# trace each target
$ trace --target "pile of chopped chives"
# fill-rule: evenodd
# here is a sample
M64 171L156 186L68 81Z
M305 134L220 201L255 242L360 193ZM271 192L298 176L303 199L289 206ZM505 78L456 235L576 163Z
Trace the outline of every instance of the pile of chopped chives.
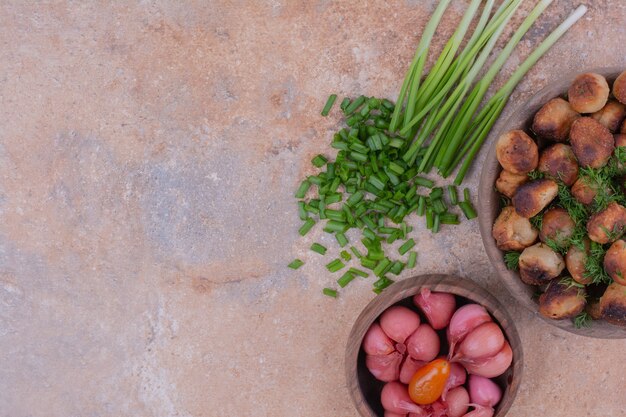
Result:
M342 128L334 135L331 147L337 149L335 160L323 155L316 155L310 162L322 171L303 180L294 195L298 200L298 214L303 223L299 230L300 235L305 236L319 220L324 220L323 231L333 235L342 249L337 258L326 264L327 271L334 273L343 272L336 285L342 289L357 277L368 278L371 272L377 279L373 284L373 291L378 294L394 282L388 275L400 275L405 268L415 268L418 254L411 250L417 242L407 235L414 229L406 223L406 217L413 213L426 218L426 224L433 233L437 233L443 225L459 224L459 215L450 210L456 205L469 219L476 213L469 199L469 191L465 189L463 201L459 202L457 188L452 185L445 188L436 187L432 180L417 175L417 168L409 166L402 158L411 143L398 134L388 132L395 105L390 100L361 96L353 100L344 97L340 105L347 127ZM351 229L361 230L361 242L368 251L364 254L349 242L345 232ZM391 259L383 250L383 244L391 244L397 241L402 241L398 249L399 256L406 256L404 260ZM325 115L329 113L337 97L332 94L321 112ZM314 242L309 249L324 256L328 248ZM323 294L336 298L338 292L331 288L323 288ZM296 270L303 264L297 259L288 266ZM352 267L345 269L347 262L356 262L362 269Z

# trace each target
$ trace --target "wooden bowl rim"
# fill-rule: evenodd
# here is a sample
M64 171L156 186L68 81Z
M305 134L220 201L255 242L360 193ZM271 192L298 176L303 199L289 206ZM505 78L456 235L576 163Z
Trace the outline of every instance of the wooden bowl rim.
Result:
M495 189L495 182L501 170L495 154L495 139L507 131L526 127L538 109L551 98L564 95L572 81L576 76L586 72L593 72L603 75L609 80L613 80L625 69L620 67L606 67L577 72L559 76L534 94L530 99L518 106L497 130L492 131L490 141L490 147L482 168L479 186L478 207L478 218L480 231L486 252L499 277L503 280L509 292L525 307L546 322L561 329L577 335L602 339L615 339L626 338L626 329L609 323L603 320L594 321L591 327L577 329L569 319L561 320L556 320L545 317L538 312L538 303L532 299L533 287L522 282L517 272L509 270L506 266L503 259L503 251L498 249L491 234L492 226L500 207L500 201L499 196Z
M493 417L503 417L508 412L514 401L521 382L523 371L523 351L520 337L512 317L499 301L490 293L475 282L455 275L447 274L427 274L411 277L395 283L367 304L357 318L349 334L345 357L345 371L347 384L354 405L362 417L378 417L369 405L363 394L359 383L358 372L358 357L361 347L361 343L367 330L385 309L399 302L416 294L423 288L428 288L433 291L446 292L470 299L484 306L497 321L505 333L513 351L513 361L511 371L511 381Z

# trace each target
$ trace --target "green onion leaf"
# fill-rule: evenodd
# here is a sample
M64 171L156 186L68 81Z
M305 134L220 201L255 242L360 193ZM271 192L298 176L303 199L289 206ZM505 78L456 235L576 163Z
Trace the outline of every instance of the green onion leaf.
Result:
M325 255L327 248L322 245L318 243L313 243L310 248L313 251L322 255Z
M301 267L304 263L304 262L299 259L294 259L290 264L289 262L288 267L295 270Z
M398 252L402 255L403 255L408 251L414 246L415 246L415 242L412 238L408 240L403 244L399 247Z
M329 288L324 288L322 291L324 295L335 298L337 297L337 291Z
M331 94L328 98L326 103L321 113L322 116L326 117L329 113L337 97L337 95L335 94Z

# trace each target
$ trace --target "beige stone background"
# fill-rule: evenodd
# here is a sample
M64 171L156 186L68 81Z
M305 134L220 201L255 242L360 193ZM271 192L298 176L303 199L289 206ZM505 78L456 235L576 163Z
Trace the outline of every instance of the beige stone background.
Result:
M318 152L329 152L328 141L340 122L336 112L324 119L318 115L329 93L394 97L421 32L435 1L119 1L4 1L0 2L0 416L355 416L343 375L343 353L351 324L373 295L367 282L353 282L336 301L323 296L320 289L334 281L308 247L313 240L336 247L319 229L300 240L293 193L299 178L312 171L309 161ZM524 382L509 416L626 416L624 341L603 341L576 337L552 327L515 305L494 275L481 245L477 222L466 223L433 236L423 231L422 220L415 220L419 254L418 272L458 273L480 282L511 307L523 340L526 355ZM626 63L626 3L620 0L586 0L591 11L537 65L517 88L511 104L519 103L563 72ZM499 85L529 52L579 1L556 0L519 45L498 79ZM467 4L455 0L439 29L432 50L440 50ZM296 255L308 261L297 273L285 267ZM512 23L518 25L535 2L526 0ZM479 171L474 169L467 182L475 191Z

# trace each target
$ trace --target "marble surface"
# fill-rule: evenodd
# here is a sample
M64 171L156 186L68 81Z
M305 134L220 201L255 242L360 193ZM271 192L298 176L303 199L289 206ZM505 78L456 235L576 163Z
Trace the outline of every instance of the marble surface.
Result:
M310 157L329 150L328 141L340 122L337 113L326 119L318 115L329 93L394 97L423 27L434 7L434 1L168 1L99 2L55 1L29 2L2 0L0 7L0 416L356 416L343 379L343 353L351 324L373 295L365 281L351 284L336 301L322 295L320 289L334 281L308 247L313 240L337 248L318 228L301 240L293 193L300 177L311 172ZM477 280L510 306L523 339L526 356L524 382L509 416L626 416L624 342L578 338L552 327L515 305L495 276L481 245L477 222L469 222L433 237L415 218L419 254L418 273L457 273ZM536 66L517 88L505 113L564 71L626 64L626 3L619 0L586 0L591 11ZM500 85L528 53L580 1L556 0L522 41L496 81ZM433 49L440 50L467 4L455 0L438 30ZM285 266L296 256L308 262L296 273ZM535 1L525 1L513 23L518 25ZM474 168L466 183L475 191L479 172Z

